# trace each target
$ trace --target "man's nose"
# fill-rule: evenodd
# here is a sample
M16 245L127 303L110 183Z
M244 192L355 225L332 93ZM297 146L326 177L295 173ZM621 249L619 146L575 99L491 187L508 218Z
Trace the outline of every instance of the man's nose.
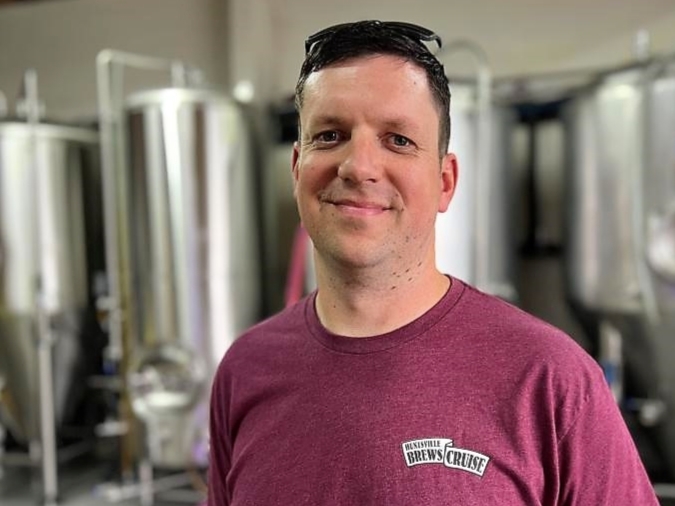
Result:
M379 141L375 139L364 138L354 135L345 147L345 156L338 169L338 175L341 179L357 183L369 181L377 181L380 175L379 158L378 153Z

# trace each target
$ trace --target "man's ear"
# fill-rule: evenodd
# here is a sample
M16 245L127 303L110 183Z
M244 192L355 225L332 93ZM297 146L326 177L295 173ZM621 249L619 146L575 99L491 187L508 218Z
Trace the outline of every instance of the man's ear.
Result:
M296 194L297 182L299 177L298 172L299 150L299 145L298 141L293 143L291 166L293 181L293 191L294 197Z
M453 197L457 186L458 174L458 166L457 159L454 153L447 153L443 158L441 164L441 195L440 195L438 212L446 212Z

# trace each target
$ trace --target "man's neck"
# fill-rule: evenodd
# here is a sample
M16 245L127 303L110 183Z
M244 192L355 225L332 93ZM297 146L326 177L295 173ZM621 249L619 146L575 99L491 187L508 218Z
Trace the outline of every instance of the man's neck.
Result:
M438 302L449 289L450 279L434 268L408 276L377 275L364 273L355 274L350 278L332 275L319 269L317 273L318 291L316 302L316 309L320 320L327 329L335 334L353 337L365 337L383 334L395 330L420 317Z

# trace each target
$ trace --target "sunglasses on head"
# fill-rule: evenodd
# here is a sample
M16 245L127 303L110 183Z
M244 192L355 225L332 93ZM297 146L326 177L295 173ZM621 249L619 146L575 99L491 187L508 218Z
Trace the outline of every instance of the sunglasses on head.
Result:
M355 22L338 24L323 29L307 38L305 42L305 56L309 55L315 47L331 37L336 33L344 29L354 25L371 26L380 26L387 29L392 33L420 42L435 42L440 50L442 43L440 36L428 29L421 26L410 23L390 21L370 21L368 22Z

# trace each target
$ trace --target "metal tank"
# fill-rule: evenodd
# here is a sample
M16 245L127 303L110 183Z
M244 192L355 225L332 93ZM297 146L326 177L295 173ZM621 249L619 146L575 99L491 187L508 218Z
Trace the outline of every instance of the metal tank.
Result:
M127 217L119 222L119 239L129 261L120 268L121 283L128 288L124 310L128 322L129 388L134 412L146 423L146 436L150 459L155 466L174 468L206 463L209 383L216 367L228 347L243 330L259 319L260 279L258 257L258 228L254 170L249 155L248 129L240 109L225 97L210 91L180 88L168 88L141 92L128 97L125 107L129 161L118 203Z
M514 302L518 299L515 284L515 253L514 232L511 219L513 188L511 169L510 128L515 122L515 117L507 108L498 106L493 99L492 74L486 53L481 46L470 40L458 39L450 41L437 55L449 74L458 65L448 62L459 54L470 57L476 74L471 80L449 78L451 95L450 117L451 121L451 136L448 150L457 155L459 168L458 185L448 210L438 215L436 226L436 260L440 270L456 276L486 292Z
M675 311L675 298L672 291L664 283L667 279L649 264L655 250L649 246L666 222L665 218L675 204L675 152L672 141L675 130L675 66L672 58L634 65L602 74L593 85L587 87L571 100L563 114L567 134L566 179L566 278L570 300L579 307L594 313L624 315L644 320L650 326L658 325L663 316Z
M644 107L644 74L641 67L634 67L603 76L596 85L584 91L572 101L565 113L568 136L567 183L567 244L566 259L568 287L570 298L582 307L595 311L634 314L642 312L646 278L642 260L641 239L643 220L641 185L643 166L643 140L645 136Z
M604 73L570 100L564 113L567 142L566 173L566 241L565 276L569 300L597 343L597 352L617 399L626 410L635 412L654 445L652 452L662 460L655 468L669 479L675 478L675 424L670 414L675 407L675 375L671 364L675 349L675 292L669 278L668 266L675 263L675 250L668 250L672 224L669 218L675 203L675 59L650 60Z
M673 228L675 213L675 126L675 57L652 66L649 72L649 83L646 100L646 128L645 161L646 167L644 179L645 198L643 200L645 208L647 261L651 271L655 274L654 285L655 295L659 311L666 313L675 312L675 295L672 288L675 283L675 236Z
M658 312L669 307L673 309L674 298L669 290L664 290L661 282L647 262L650 258L649 242L675 201L675 149L671 140L675 130L675 63L671 59L630 66L601 75L595 84L585 89L570 101L564 113L567 135L567 273L569 296L579 306L595 312L637 315L658 319Z
M0 245L3 261L0 273L0 420L20 442L30 442L40 438L40 400L38 347L43 336L40 332L40 318L48 318L53 348L53 382L55 421L58 427L67 417L69 408L73 408L73 395L83 395L83 372L87 367L82 361L96 359L85 351L97 347L94 336L84 334L91 319L93 277L96 271L104 272L103 256L100 178L98 159L98 135L93 130L46 124L31 124L6 121L0 123Z
M513 179L510 170L510 134L515 118L508 108L490 104L485 115L487 121L488 135L481 133L480 126L481 117L476 96L476 86L451 83L452 100L451 109L451 137L449 151L457 155L459 170L458 185L447 212L438 214L436 225L436 256L439 269L466 281L487 292L515 302L517 296L515 288L515 247L512 215Z
M647 261L652 275L656 311L658 318L655 331L655 361L660 381L660 397L668 414L656 428L668 468L670 481L675 480L675 420L672 414L675 409L675 370L671 364L675 353L675 268L675 179L675 56L662 63L655 65L651 70L647 101L646 172L644 185L646 190L645 204ZM653 254L661 248L660 255ZM663 243L670 245L663 250Z

